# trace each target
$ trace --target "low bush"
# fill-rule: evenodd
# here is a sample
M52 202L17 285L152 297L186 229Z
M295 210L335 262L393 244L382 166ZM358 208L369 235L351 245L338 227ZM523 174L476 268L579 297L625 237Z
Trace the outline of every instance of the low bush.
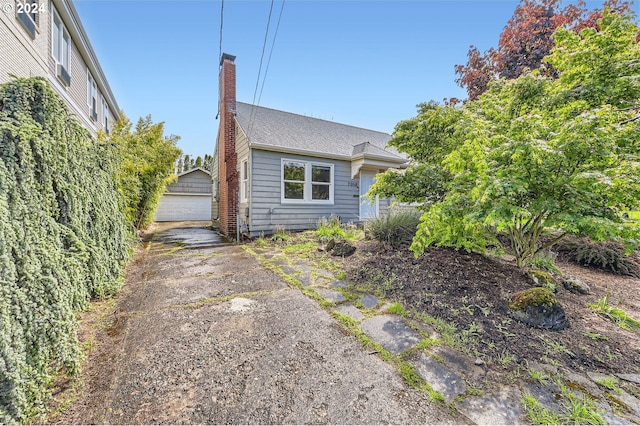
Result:
M421 214L416 210L398 210L369 221L366 223L366 230L367 236L392 246L397 246L403 244L409 244L415 235L417 227L419 223Z
M625 253L625 249L621 244L609 241L605 242L595 242L585 239L572 239L560 241L556 246L555 249L561 257L568 261L593 268L610 272L619 275L631 276L640 278L640 265Z

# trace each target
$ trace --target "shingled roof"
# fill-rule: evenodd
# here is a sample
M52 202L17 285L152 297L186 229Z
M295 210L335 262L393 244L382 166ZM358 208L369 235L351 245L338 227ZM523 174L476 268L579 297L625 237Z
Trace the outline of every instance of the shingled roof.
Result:
M386 133L356 127L325 120L237 102L236 107L236 120L249 140L251 147L290 152L333 158L350 159L358 155L372 156L396 163L402 163L408 161L394 149L385 147L392 136Z

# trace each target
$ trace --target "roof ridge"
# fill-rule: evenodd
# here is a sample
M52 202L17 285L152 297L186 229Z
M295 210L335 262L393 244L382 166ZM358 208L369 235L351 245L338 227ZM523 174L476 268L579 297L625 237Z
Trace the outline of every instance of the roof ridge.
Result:
M386 135L390 135L389 133L377 130L369 129L362 127L329 120L321 118L313 117L301 114L294 113L286 111L268 107L261 106L239 101L236 101L237 105L239 103L251 107L260 108L294 116L321 121L322 121L336 125L339 125L352 128Z

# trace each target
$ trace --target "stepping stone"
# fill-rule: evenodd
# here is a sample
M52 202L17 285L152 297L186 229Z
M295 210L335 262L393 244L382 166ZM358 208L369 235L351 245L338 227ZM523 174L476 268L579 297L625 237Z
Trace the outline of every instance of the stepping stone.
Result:
M314 282L315 286L326 286L333 281L335 280L333 279L329 279L323 276L316 276Z
M430 349L432 354L438 356L443 360L445 365L452 370L468 378L471 377L477 380L482 379L486 374L485 369L475 364L473 359L470 358L466 355L452 348L445 346L440 346Z
M385 349L394 354L398 354L413 347L422 340L420 336L403 321L402 319L392 315L379 315L366 320L361 324L361 330L370 338L384 347Z
M316 273L316 277L324 277L329 279L332 281L336 279L336 278L333 273L330 272L323 269L316 269L315 272Z
M346 300L345 296L338 292L334 290L332 290L320 288L316 290L318 294L319 294L326 300L333 303L338 303Z
M616 376L623 380L634 383L639 384L640 384L640 374L616 374Z
M314 269L314 268L305 263L300 262L298 263L294 263L295 267L300 271L305 272L309 272Z
M542 405L554 413L560 413L564 408L562 404L562 398L558 398L561 392L557 384L550 380L548 380L541 383L542 382L529 383L525 381L521 381L521 386L524 392L522 393L529 393Z
M447 403L454 401L456 397L466 391L466 387L462 378L457 374L442 364L438 362L423 352L417 361L410 362L415 368L418 374L436 391L440 392L444 397Z
M288 275L293 275L298 273L299 272L295 269L287 265L284 265L279 268L283 271L282 272Z
M499 394L487 394L478 397L474 396L469 396L457 405L459 411L477 424L481 425L510 425L521 424L525 417L522 412L521 395L520 391L516 388L508 387L500 390Z
M334 311L342 314L348 316L357 321L361 321L366 317L362 314L360 310L350 303L345 303L347 304L342 304L337 306L333 309Z
M562 369L562 373L564 374L568 381L573 382L585 389L591 395L604 400L604 396L600 390L597 384L582 375L570 370L566 369Z
M304 287L308 287L312 285L312 281L310 272L305 272L300 275L297 278L302 284Z
M339 281L335 281L329 284L329 287L334 288L340 288L344 289L348 286L346 282L341 280L337 280Z
M640 400L634 396L621 389L621 393L619 394L613 391L613 397L617 399L625 405L633 414L631 420L636 422L640 422Z
M359 300L362 304L364 308L369 309L375 308L378 304L379 303L379 299L372 295L367 294L360 296Z

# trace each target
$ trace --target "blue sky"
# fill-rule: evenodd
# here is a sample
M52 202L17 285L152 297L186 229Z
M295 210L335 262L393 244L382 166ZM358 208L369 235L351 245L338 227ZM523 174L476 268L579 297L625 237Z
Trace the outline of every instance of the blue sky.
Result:
M263 106L391 133L398 122L415 116L417 103L449 97L465 98L465 92L455 84L454 65L465 63L469 45L474 44L482 51L497 45L498 37L519 2L510 0L478 1L325 1L285 0L266 79L264 75L283 0L275 0L256 100ZM213 154L218 125L217 114L221 1L193 1L75 0L75 6L120 107L132 121L150 114L155 122L165 121L165 133L180 135L179 146L186 155ZM253 103L271 0L252 1L226 0L224 4L222 50L237 57L237 100ZM589 7L599 6L600 2L588 2Z

